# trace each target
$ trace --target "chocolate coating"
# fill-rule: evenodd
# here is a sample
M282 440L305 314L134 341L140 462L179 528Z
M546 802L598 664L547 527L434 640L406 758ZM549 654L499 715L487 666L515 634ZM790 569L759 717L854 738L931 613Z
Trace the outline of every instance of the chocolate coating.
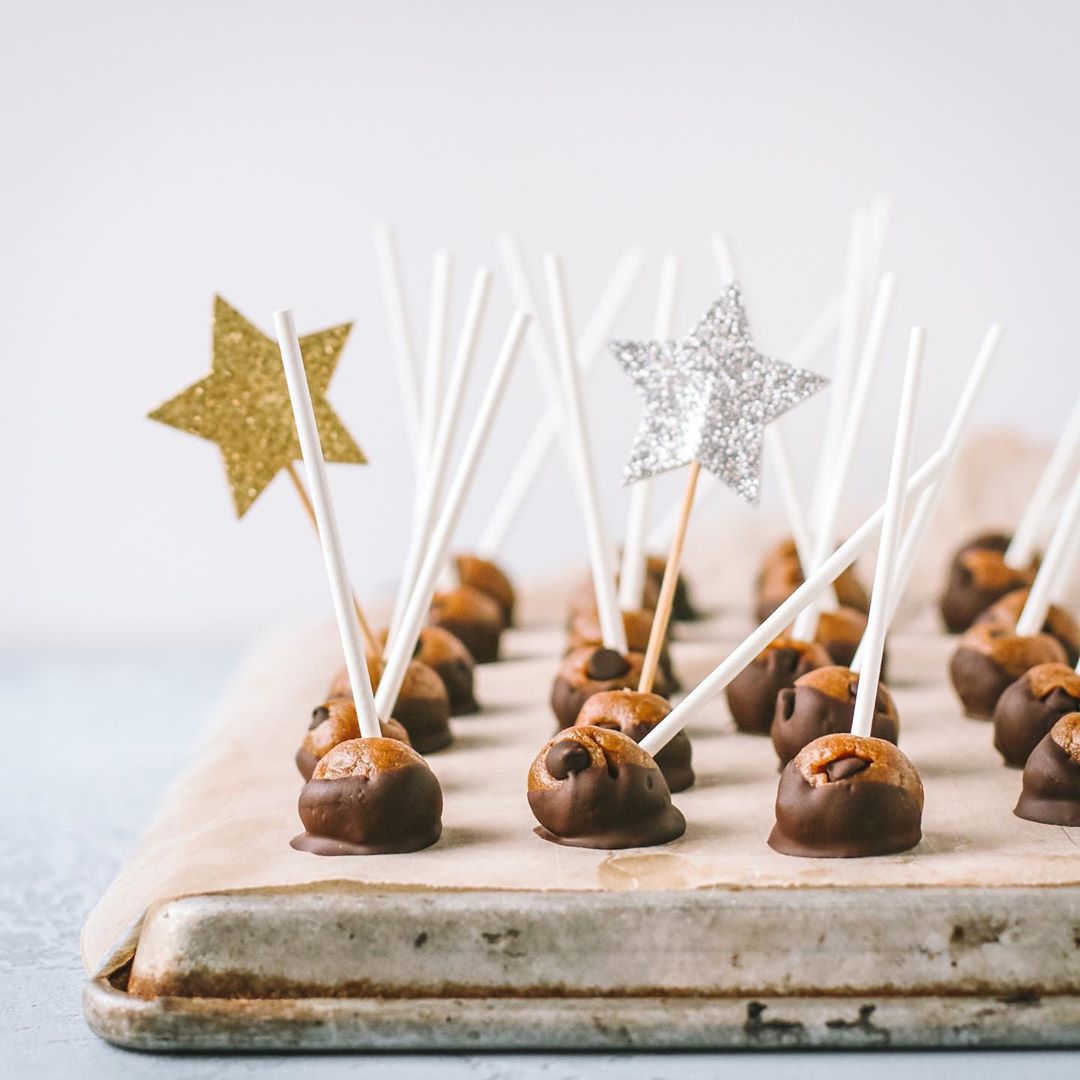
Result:
M951 633L962 633L969 629L977 617L991 605L1011 591L1030 585L1034 568L1014 569L1006 565L1003 557L1011 539L1006 533L992 532L977 536L963 545L957 552L950 563L945 588L939 600L939 608L947 630Z
M461 641L479 665L498 661L501 637L504 627L502 614L498 604L489 596L468 585L463 585L449 591L435 595L428 618L429 624L447 630Z
M1069 665L1050 663L1036 666L1009 685L998 700L993 714L994 744L1008 766L1022 768L1033 750L1061 717L1080 710L1080 676Z
M616 849L663 844L680 837L685 830L685 818L672 804L667 784L656 762L622 732L600 727L574 727L561 732L543 747L531 766L528 779L528 802L539 825L535 832L545 839L562 845L606 849Z
M680 572L677 578L673 597L671 617L673 621L695 621L701 618L701 612L694 603L686 577ZM667 562L667 555L649 555L646 560L646 575L645 598L652 594L659 595ZM655 603L646 606L655 607Z
M336 698L316 707L313 711L309 728L295 757L297 767L304 779L309 780L319 760L340 743L360 737L359 721L352 698ZM399 722L392 719L379 721L382 737L410 744L408 733Z
M394 853L420 850L436 842L441 833L442 792L436 778L422 758L404 743L381 738L349 740L336 746L320 760L313 775L301 791L297 810L306 830L290 842L295 849L321 855L354 855Z
M1066 657L1064 649L1056 639L1046 634L1022 636L994 623L976 623L959 641L950 661L949 670L951 680L967 716L979 719L990 719L1000 698L1009 685L1030 669L1043 663L1065 663Z
M586 700L578 715L575 726L600 727L619 731L638 744L671 710L670 703L658 695L626 689L598 693ZM686 731L680 731L654 758L673 794L691 787L695 779L691 762L693 749Z
M1030 821L1069 827L1080 827L1080 713L1072 712L1060 718L1032 751L1024 767L1022 792L1014 811L1015 815Z
M785 637L776 639L730 682L726 690L727 703L736 728L744 733L768 735L772 726L778 695L782 690L792 687L798 678L815 669L832 665L832 660L823 646L814 642L804 642Z
M475 661L466 646L454 635L441 627L426 626L421 629L419 638L413 658L434 670L445 686L450 704L451 714L455 716L472 714L481 710L475 695ZM383 629L378 637L385 648L388 631Z
M1040 631L1057 639L1065 651L1068 665L1075 667L1080 659L1080 623L1066 610L1056 605L1051 605ZM1014 631L1028 597L1030 591L1026 588L1012 591L993 604L978 616L976 623L991 623Z
M414 749L421 754L433 753L452 743L453 735L449 725L450 705L448 694L443 682L433 670L417 660L412 660L409 664L396 702L391 710L395 719L405 728ZM347 672L342 671L335 677L328 692L328 698L352 698ZM373 689L378 689L382 673L382 663L368 657L368 666Z
M924 795L921 780L908 759L891 742L836 733L812 741L785 767L779 783L776 804L776 822L767 843L776 851L792 856L844 858L883 855L909 850L920 842Z
M585 701L595 694L611 690L636 688L641 674L644 656L634 651L624 655L602 647L585 646L570 653L564 658L552 686L550 702L560 728L572 727ZM664 680L662 671L658 670L655 691L663 697L669 692Z
M823 736L848 733L851 727L859 676L845 667L831 666L816 669L797 679L792 687L781 690L777 698L771 736L781 767L785 766L813 741ZM883 683L879 682L872 723L871 734L875 740L896 744L899 736L899 718L891 695Z
M490 597L499 607L504 626L512 626L514 622L516 603L515 589L508 575L494 562L474 555L462 554L454 559L460 585L469 586Z
M573 615L569 626L567 654L579 648L587 646L597 647L602 645L602 634L598 612L595 608L589 611L580 611ZM622 611L622 616L629 651L645 654L652 627L654 611L643 609ZM681 684L675 674L666 639L659 658L658 666L663 675L664 683L671 694L680 689Z
M758 623L763 621L804 582L804 576L793 539L788 538L779 542L767 551L754 583L755 611ZM869 594L858 578L853 567L848 567L835 579L834 586L839 605L865 613L869 610Z

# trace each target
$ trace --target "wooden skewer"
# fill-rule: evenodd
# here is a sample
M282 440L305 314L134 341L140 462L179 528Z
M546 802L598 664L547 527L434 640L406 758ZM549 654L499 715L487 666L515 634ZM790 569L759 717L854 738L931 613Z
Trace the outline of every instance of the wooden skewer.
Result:
M381 657L383 650L370 625L363 611L355 591L352 595L353 604L364 641L366 651L373 657ZM318 538L318 524L314 508L307 490L297 472L294 464L290 462L286 467L286 471L309 520Z
M694 501L701 465L696 459L689 468L677 525L665 569L637 691L643 693L651 692L655 678L664 640L670 620L688 524Z

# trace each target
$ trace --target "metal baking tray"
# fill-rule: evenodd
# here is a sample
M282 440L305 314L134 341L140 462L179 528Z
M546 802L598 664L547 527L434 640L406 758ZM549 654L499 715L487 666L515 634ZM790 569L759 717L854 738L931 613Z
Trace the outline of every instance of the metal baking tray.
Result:
M155 905L91 980L83 997L86 1019L97 1034L116 1045L145 1050L422 1050L962 1047L1080 1045L1080 887L1025 888L815 889L724 889L615 893L374 890L351 883L190 896Z

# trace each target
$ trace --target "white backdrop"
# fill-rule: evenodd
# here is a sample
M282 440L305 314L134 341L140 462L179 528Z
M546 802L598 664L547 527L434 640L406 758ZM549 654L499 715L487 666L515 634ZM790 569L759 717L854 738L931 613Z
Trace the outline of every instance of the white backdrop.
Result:
M660 255L672 249L685 257L678 325L689 324L717 290L707 234L718 227L732 234L761 345L781 357L839 283L851 209L883 190L895 204L885 261L900 279L885 368L852 486L856 500L874 498L882 486L906 329L917 320L930 327L919 448L934 442L987 322L1001 320L1007 335L980 420L1052 435L1077 391L1076 279L1080 178L1075 143L1080 7L1066 2L566 3L99 2L7 4L0 11L4 192L0 205L3 395L0 563L4 638L9 642L232 638L275 620L329 611L318 551L283 478L236 524L215 448L143 419L145 412L207 370L211 295L218 290L268 331L275 307L293 306L301 331L357 320L330 397L373 461L368 469L337 467L332 474L359 590L369 597L392 584L406 533L410 469L371 244L371 225L384 218L398 227L416 326L421 333L432 247L445 244L458 255L455 331L474 266L496 264L495 233L512 227L535 258L550 247L564 253L580 324L624 246L641 242L651 258L618 333L649 334ZM560 462L552 460L504 555L520 575L548 573L584 557L583 534ZM588 387L607 513L620 528L626 501L617 476L637 414L632 391L606 358ZM527 359L519 370L461 532L474 539L541 396ZM825 401L802 408L788 427L806 487ZM479 366L489 367L511 306L498 280ZM726 494L715 502L707 525L723 543L723 517L744 511Z

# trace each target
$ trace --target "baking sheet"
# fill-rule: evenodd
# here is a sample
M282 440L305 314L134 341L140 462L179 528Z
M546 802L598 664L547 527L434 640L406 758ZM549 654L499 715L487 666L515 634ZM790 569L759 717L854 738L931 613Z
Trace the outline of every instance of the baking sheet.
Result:
M722 701L707 711L692 728L698 784L674 800L688 817L687 835L666 847L613 852L563 848L538 839L524 794L528 766L554 726L546 698L563 635L552 629L524 629L507 633L505 662L477 669L483 714L454 721L456 742L429 760L445 791L444 834L438 845L419 853L358 858L324 858L290 849L288 840L300 830L295 805L301 782L292 760L310 713L340 661L333 628L329 625L264 641L256 648L219 711L195 762L166 794L159 813L128 863L89 916L83 934L84 961L93 970L123 931L155 900L202 892L346 880L381 886L547 890L688 889L715 885L745 887L1046 885L1080 883L1080 831L1026 823L1010 813L1019 789L1020 774L1002 767L991 745L989 724L964 719L942 676L951 641L927 630L896 634L890 644L903 744L927 786L923 842L914 851L884 858L838 861L801 860L778 855L766 846L777 780L775 756L767 739L733 733ZM744 619L733 614L696 625L674 651L683 676L692 683L720 658L743 630Z

